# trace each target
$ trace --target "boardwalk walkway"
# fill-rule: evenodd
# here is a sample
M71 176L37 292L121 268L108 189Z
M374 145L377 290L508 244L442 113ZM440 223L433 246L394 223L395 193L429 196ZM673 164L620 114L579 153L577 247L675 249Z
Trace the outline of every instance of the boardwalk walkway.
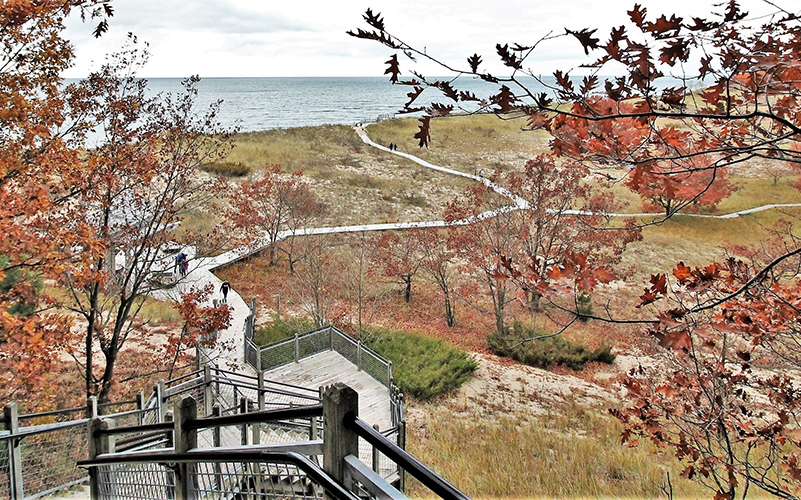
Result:
M360 387L367 391L371 384L355 377L348 382L343 377L351 377L347 372L352 365L344 359L326 358L326 354L321 354L319 359L308 358L297 365L287 366L285 371L270 372L268 378L279 380L286 376L288 382L313 388L341 380L349 383L361 393ZM215 287L215 298L222 298L219 289L222 281L211 272L217 268L232 263L261 250L270 244L268 240L260 239L247 246L240 247L214 257L192 259L189 274L176 287L153 294L158 298L178 300L181 292L210 283ZM236 291L230 290L227 303L234 309L230 327L220 332L218 338L222 348L214 352L217 362L222 366L254 375L254 370L244 362L243 332L245 319L249 312L247 304ZM277 241L293 236L356 232L395 230L468 224L496 215L498 212L488 212L472 218L448 223L444 221L430 221L307 228L292 233L285 231L279 234ZM410 154L395 150L391 150L370 140L363 128L355 127L356 132L364 143L386 152L407 158L426 168L443 173L467 178L484 184L513 202L503 210L518 210L530 208L527 201L516 196L485 178L432 164ZM728 219L770 209L801 206L801 204L782 204L778 205L767 205L723 215L677 214L683 216ZM663 217L663 213L647 213L627 214L607 214L614 217L650 216ZM383 426L384 420L376 414L375 421L369 421ZM332 370L335 366L342 378L334 378ZM373 401L374 396L365 394L365 400ZM389 403L377 405L386 408L388 413ZM365 373L359 375L370 378ZM573 211L577 215L583 212Z

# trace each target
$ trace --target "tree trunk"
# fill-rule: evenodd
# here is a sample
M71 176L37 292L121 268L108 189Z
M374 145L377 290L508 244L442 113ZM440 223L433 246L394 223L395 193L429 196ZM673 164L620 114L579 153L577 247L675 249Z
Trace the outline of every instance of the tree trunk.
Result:
M528 299L527 304L529 311L533 313L538 313L541 311L540 306L540 300L542 295L536 292L528 292L527 295Z
M412 279L412 275L408 274L400 276L405 285L405 292L404 294L405 302L409 303L411 297Z
M454 311L452 306L449 293L446 290L445 295L445 316L446 322L448 327L453 327L455 323Z

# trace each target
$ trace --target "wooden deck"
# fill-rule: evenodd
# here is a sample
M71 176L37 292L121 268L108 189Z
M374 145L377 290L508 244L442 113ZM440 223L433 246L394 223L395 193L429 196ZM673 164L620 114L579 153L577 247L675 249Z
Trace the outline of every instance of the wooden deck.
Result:
M265 379L312 388L317 388L340 382L344 383L357 391L359 398L359 418L372 425L378 424L381 430L391 427L389 393L388 388L363 371L359 371L357 367L340 354L334 351L326 351L303 359L296 363L292 363L282 366L270 371L265 371Z

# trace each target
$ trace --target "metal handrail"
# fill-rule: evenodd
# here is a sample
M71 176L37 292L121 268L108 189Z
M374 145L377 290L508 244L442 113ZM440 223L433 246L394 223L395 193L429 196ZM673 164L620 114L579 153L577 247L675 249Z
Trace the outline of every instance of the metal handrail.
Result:
M161 423L145 424L141 425L124 427L116 427L105 429L96 429L93 434L93 437L107 436L143 432L161 432L172 431L174 428L174 422L163 422Z
M307 418L323 415L323 405L310 405L291 408L272 410L267 410L216 417L209 417L188 421L184 427L188 430L194 430L215 427L256 423L274 420L288 420L300 418Z
M140 464L157 462L162 463L234 462L282 463L296 466L323 488L329 495L338 500L360 500L357 496L346 489L334 480L317 465L303 455L293 452L277 452L228 450L210 451L205 450L178 454L174 453L146 453L103 455L93 460L78 461L77 465L86 468L96 467L105 465L128 464Z
M376 448L440 497L449 500L469 500L470 498L445 480L414 457L390 441L379 432L360 419L352 412L347 412L343 420L344 425Z

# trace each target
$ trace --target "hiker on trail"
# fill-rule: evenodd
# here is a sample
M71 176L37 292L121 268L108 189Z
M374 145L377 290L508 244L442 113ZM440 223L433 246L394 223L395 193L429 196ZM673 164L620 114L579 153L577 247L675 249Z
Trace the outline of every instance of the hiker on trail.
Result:
M223 299L222 303L227 303L227 296L230 289L230 285L228 281L224 281L221 286L221 291L223 295Z
M186 255L182 252L180 252L175 258L175 265L180 271L180 267L182 262L186 257Z
M179 269L181 276L186 276L188 269L188 259L185 254L184 256L182 253L182 257L179 263Z

